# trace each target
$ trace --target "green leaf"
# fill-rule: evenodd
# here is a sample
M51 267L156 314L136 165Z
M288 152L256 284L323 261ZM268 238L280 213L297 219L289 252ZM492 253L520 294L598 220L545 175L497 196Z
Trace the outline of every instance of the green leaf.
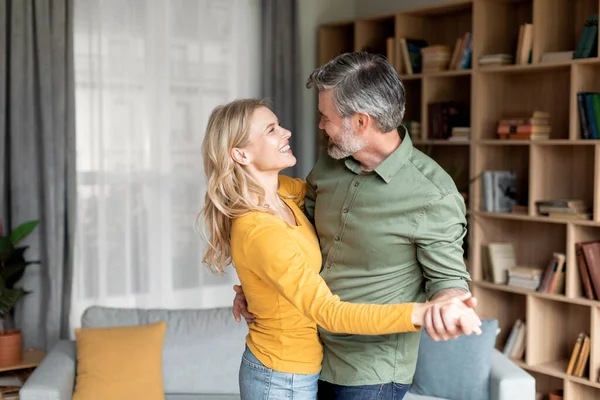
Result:
M11 242L8 237L0 237L0 260L4 260L2 261L8 260L11 256L14 250L13 244Z
M33 220L24 223L15 228L10 235L10 240L13 244L16 244L22 240L30 234L35 228L39 223L39 221Z
M0 277L4 282L5 287L11 288L21 279L24 274L27 263L20 263L18 264L11 264L4 267L0 272Z
M8 259L3 260L5 265L25 263L25 260L24 253L28 247L14 247L12 253Z
M13 289L3 290L0 294L0 309L4 315L11 311L15 306L27 293L24 289L20 288L15 288L17 289Z

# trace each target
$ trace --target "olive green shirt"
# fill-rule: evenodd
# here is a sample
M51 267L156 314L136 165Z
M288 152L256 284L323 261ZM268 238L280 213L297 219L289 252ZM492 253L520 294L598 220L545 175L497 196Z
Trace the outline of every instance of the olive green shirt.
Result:
M470 278L464 263L462 245L466 230L465 204L452 179L436 162L414 147L407 134L400 146L373 171L361 171L358 163L352 158L336 160L323 153L308 177L308 191L305 199L306 213L314 223L319 237L323 261L321 274L333 293L339 295L342 300L357 303L385 304L422 301L442 290L453 288L468 290L467 282ZM420 332L373 336L334 334L319 327L320 336L325 348L321 379L335 384L349 386L391 383L411 384L416 366Z

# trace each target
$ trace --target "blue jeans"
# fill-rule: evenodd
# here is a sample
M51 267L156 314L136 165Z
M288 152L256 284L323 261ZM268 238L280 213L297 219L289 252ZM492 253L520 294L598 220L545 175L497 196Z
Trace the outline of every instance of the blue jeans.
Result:
M242 359L239 375L239 380L241 400L282 400L286 399L303 400L315 400L317 397L318 381L320 374L295 374L278 372L263 365L246 346Z
M408 384L401 384L391 383L376 385L352 386L342 386L333 384L323 381L319 381L319 389L318 396L319 400L402 400L410 388Z

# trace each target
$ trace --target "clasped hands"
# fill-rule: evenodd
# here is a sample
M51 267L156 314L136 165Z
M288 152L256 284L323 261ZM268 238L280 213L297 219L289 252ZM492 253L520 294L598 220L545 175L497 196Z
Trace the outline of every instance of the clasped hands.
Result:
M430 301L426 303L416 303L413 312L412 321L414 325L418 325L423 327L428 335L435 341L454 339L463 334L468 335L474 334L479 335L482 333L481 328L482 322L473 309L477 306L477 300L471 293L467 292L456 296L444 296Z
M454 339L462 335L481 334L481 321L474 310L477 304L477 300L469 292L455 296L444 296L426 303L417 303L413 310L412 321L414 325L422 326L430 337L435 341ZM247 303L241 285L234 285L234 290L236 294L233 305L233 314L236 321L240 322L242 317L245 319L248 325L252 324L256 318L247 309Z

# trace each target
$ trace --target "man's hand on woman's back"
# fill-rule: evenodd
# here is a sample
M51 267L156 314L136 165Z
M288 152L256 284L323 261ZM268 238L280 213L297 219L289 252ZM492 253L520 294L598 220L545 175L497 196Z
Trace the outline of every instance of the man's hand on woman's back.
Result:
M255 319L254 315L250 313L247 309L247 302L245 296L243 292L242 286L238 285L234 285L233 289L236 293L233 303L233 314L236 321L240 323L242 316L246 321L248 325L253 323Z

